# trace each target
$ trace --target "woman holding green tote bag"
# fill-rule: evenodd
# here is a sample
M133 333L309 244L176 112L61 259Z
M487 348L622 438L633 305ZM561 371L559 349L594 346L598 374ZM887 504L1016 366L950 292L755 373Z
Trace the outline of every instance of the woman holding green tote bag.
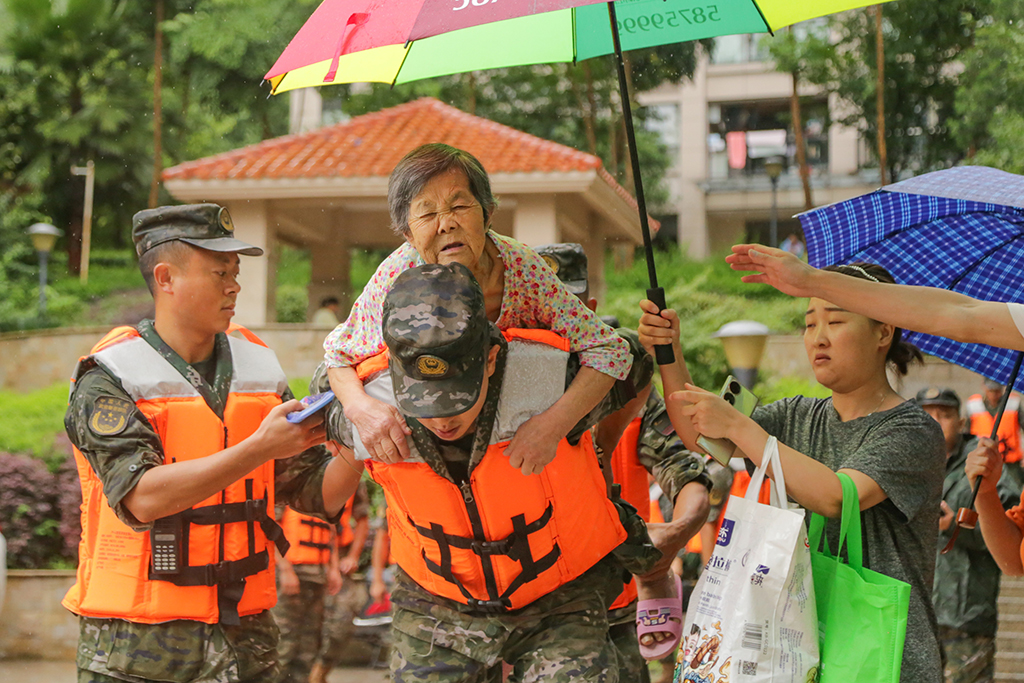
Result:
M789 398L758 408L750 419L717 396L691 385L679 344L679 320L672 310L661 311L645 300L639 329L644 345L674 343L678 362L661 367L669 414L676 429L688 447L695 448L695 435L732 440L745 457L759 465L769 435L777 437L789 496L806 509L828 518L824 535L833 553L839 546L840 519L843 505L843 488L837 472L844 472L856 486L862 530L864 568L911 585L900 680L906 683L937 683L943 679L931 596L945 454L944 441L939 425L913 402L904 401L888 383L887 366L905 375L910 361L921 356L917 349L901 340L902 331L814 297L808 303L804 336L805 348L817 380L832 391L831 399ZM894 280L883 267L873 264L833 266L829 269L854 278L890 283ZM844 639L834 631L826 637Z

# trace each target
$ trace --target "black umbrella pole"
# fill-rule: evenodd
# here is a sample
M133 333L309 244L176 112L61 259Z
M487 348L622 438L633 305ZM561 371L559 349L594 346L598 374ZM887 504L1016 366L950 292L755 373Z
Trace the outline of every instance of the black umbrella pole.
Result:
M607 2L618 74L619 86L631 164L649 277L650 287L646 293L648 299L658 306L659 310L666 308L666 303L664 289L658 286L653 250L636 142L624 62L619 35L614 2ZM675 362L672 345L660 345L655 347L656 359L659 365L668 365Z
M1016 361L998 408L990 437L992 441L997 442L998 431L1007 403L1016 383L1024 358L1024 351L1018 353ZM981 481L980 476L975 482L968 509L973 511Z

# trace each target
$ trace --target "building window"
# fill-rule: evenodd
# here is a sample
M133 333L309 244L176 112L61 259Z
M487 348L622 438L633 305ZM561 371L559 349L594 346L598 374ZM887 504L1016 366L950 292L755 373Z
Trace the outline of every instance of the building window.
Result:
M666 148L669 158L674 161L678 158L680 149L680 108L678 104L672 103L651 105L644 108L646 114L644 122L645 129L658 135L659 139Z
M736 64L767 61L770 55L764 40L765 34L744 34L726 36L715 38L714 48L711 54L710 63L715 64Z
M789 100L767 100L755 102L710 104L708 110L709 130L707 144L711 179L739 178L765 175L765 159L775 156L784 156L787 170L796 167L796 151ZM801 102L801 114L807 159L813 175L827 173L829 157L828 142L828 110L826 100Z

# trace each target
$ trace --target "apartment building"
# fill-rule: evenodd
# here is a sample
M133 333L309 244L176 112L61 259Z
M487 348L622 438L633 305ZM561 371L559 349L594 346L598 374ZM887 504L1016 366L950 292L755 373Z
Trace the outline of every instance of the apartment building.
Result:
M674 238L694 257L701 258L727 250L733 244L748 240L769 243L773 193L766 162L773 158L782 163L776 191L779 242L800 226L794 215L804 210L804 198L797 165L790 104L794 81L789 74L777 72L769 59L763 34L730 36L717 39L712 57L703 56L692 80L679 84L669 84L640 96L641 105L655 109L656 119L647 125L660 133L675 161L666 179L671 199L658 213L664 237ZM804 83L800 86L802 125L810 169L813 203L818 207L878 189L879 173L858 130L831 122L841 104Z

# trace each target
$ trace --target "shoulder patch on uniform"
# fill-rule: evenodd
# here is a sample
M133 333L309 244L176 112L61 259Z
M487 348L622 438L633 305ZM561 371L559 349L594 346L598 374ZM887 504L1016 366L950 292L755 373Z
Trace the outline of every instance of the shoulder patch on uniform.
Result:
M107 396L98 398L94 405L92 415L89 421L90 430L94 433L101 436L111 436L121 433L127 427L129 415L134 407L132 403L126 400L114 397Z

